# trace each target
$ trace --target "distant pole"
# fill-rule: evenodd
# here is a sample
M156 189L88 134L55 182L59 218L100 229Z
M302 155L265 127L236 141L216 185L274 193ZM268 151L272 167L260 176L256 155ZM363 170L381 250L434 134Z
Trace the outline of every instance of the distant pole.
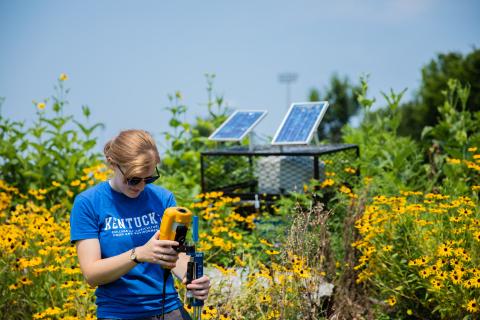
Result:
M290 72L285 72L280 74L279 73L278 79L280 83L285 83L286 85L286 101L287 111L291 103L290 98L290 85L297 80L298 76L298 74Z

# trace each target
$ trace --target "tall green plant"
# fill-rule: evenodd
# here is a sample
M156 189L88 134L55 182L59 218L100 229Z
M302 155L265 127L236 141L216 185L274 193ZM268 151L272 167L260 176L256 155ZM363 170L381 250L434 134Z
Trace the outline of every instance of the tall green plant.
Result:
M458 195L467 193L472 185L479 184L478 179L467 170L461 168L462 164L468 166L471 153L468 149L480 146L480 112L472 112L467 109L467 105L470 93L470 85L462 85L460 81L455 79L448 80L448 89L443 91L442 94L445 98L444 103L438 106L438 112L440 116L438 123L433 127L426 126L422 132L422 140L429 142L430 166L432 177L432 183L437 185L442 184L445 189ZM459 165L454 165L457 161Z
M363 176L380 176L385 177L378 187L385 192L397 191L408 187L419 188L423 186L423 180L416 178L425 171L421 166L423 159L419 151L419 146L412 139L398 136L397 132L400 121L399 104L406 90L396 94L392 89L389 94L382 93L387 105L385 111L382 115L370 111L376 100L367 96L368 90L367 77L361 77L361 90L358 94L358 101L364 110L365 118L357 129L347 125L344 129L344 142L359 145L360 151L359 166Z
M182 101L182 96L180 92L168 96L170 106L165 109L170 113L169 130L161 133L167 142L167 149L164 155L162 170L164 178L162 184L175 191L176 195L178 201L187 202L200 192L200 153L209 148L213 148L217 146L216 142L208 140L208 136L226 119L227 115L228 109L224 104L224 100L222 96L214 95L213 85L214 75L206 74L207 88L207 101L206 105L208 113L207 117L197 117L193 123L186 120L188 108Z
M76 120L73 115L66 114L65 110L68 104L67 96L70 90L65 88L64 84L67 78L64 74L58 80L55 90L55 94L49 99L33 103L36 110L36 116L32 125L27 126L25 121L13 121L0 114L0 161L1 179L25 194L32 190L41 189L44 196L52 203L59 199L72 196L77 189L70 190L71 186L80 186L80 177L86 174L84 170L96 163L99 159L99 155L92 150L97 143L93 133L104 125L100 123L91 123L90 116L91 112L88 106L82 105L83 121Z

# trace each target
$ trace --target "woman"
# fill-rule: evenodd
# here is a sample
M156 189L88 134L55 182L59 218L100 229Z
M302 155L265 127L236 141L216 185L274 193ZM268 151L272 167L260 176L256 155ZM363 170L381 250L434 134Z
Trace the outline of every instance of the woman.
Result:
M173 285L173 278L169 277L166 284L166 296L162 294L164 268L169 269L180 279L184 279L188 258L184 253L178 253L171 247L179 244L175 241L158 240L160 222L165 209L177 205L172 192L151 183L159 178L157 166L160 161L158 150L151 135L143 130L128 130L122 132L104 146L104 153L108 164L115 173L109 181L103 182L79 194L75 199L70 218L71 230L71 241L75 242L81 270L89 285L98 287L96 291L97 317L103 319L162 319L162 314L165 319L190 319L183 306ZM210 281L206 275L186 286L196 299L205 300L208 296Z

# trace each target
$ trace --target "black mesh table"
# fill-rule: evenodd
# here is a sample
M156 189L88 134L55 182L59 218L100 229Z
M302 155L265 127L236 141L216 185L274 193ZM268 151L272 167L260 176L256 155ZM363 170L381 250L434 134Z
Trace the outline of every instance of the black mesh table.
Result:
M202 192L222 191L226 196L239 197L243 200L252 200L260 198L267 200L273 197L294 192L303 192L303 186L309 183L311 179L322 181L329 175L334 174L336 180L351 179L352 175L348 168L353 168L355 159L359 157L359 149L357 145L347 144L336 144L334 145L306 146L256 146L252 148L243 146L205 151L201 153L201 182Z

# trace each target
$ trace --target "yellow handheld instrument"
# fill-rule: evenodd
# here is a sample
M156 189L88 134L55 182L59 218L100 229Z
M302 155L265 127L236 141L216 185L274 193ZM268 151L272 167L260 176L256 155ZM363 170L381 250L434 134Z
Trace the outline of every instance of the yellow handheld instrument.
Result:
M179 246L173 248L177 251L184 251L185 242L188 228L192 221L192 212L186 208L182 207L171 207L166 209L163 215L162 220L160 228L159 240L173 240L178 242Z
M179 246L172 247L178 252L187 252L187 246L185 246L186 237L188 230L188 228L192 221L192 215L191 211L183 207L169 207L164 211L161 223L160 225L159 240L173 240L178 242ZM162 320L163 320L165 315L164 311L166 292L166 284L171 272L168 268L164 268L163 278L162 303Z

